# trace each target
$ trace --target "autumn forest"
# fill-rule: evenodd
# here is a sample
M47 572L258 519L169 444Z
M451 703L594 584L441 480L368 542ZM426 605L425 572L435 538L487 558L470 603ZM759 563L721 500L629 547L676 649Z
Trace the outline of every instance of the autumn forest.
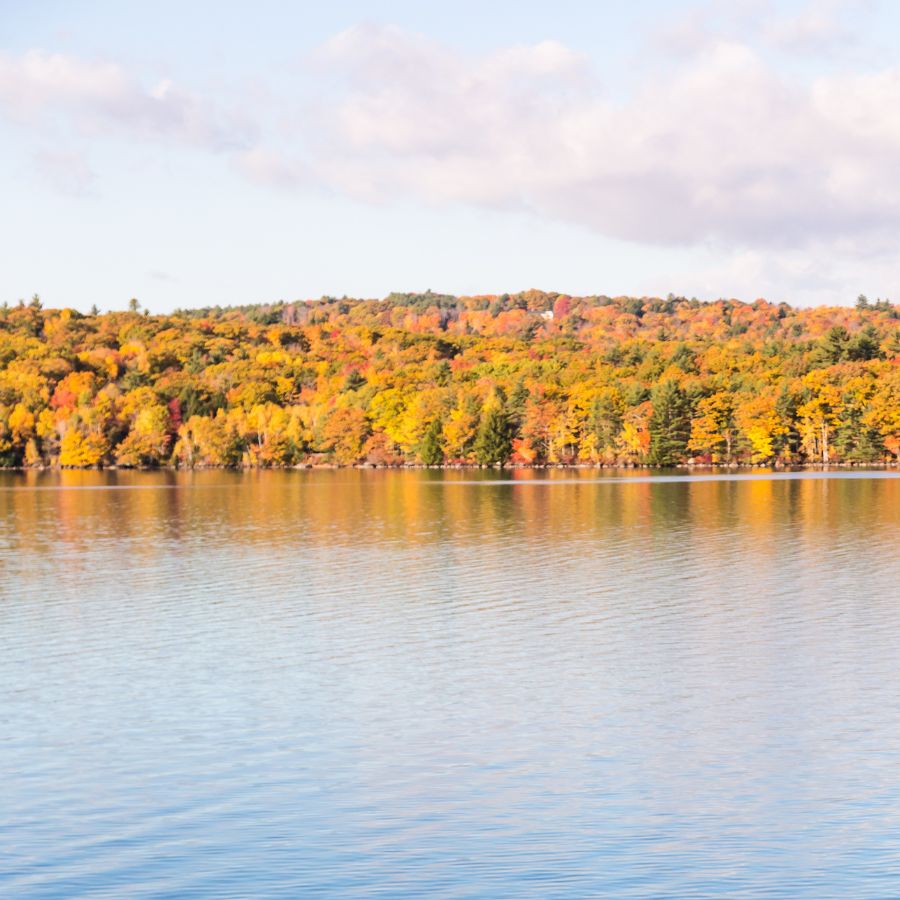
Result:
M181 466L240 466L456 464L474 465L895 464L900 456L900 306L860 297L854 307L795 308L784 304L564 295L532 291L514 295L458 297L431 293L391 295L383 300L336 299L229 308L212 307L152 316L132 300L130 311L85 315L71 309L45 310L39 298L0 309L0 465L8 467Z

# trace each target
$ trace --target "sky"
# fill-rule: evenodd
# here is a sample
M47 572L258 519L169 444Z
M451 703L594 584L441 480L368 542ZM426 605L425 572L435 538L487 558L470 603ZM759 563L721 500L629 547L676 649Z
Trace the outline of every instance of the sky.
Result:
M124 309L132 296L151 311L333 296L382 297L392 291L499 293L535 288L577 294L685 296L835 305L900 293L900 4L870 0L679 2L425 2L169 2L125 5L117 0L0 0L0 303L38 295L50 307Z

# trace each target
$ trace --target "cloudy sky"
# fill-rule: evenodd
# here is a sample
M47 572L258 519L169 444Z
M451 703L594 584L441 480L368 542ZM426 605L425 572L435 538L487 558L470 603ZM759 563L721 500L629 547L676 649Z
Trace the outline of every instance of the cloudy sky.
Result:
M396 289L480 293L537 288L574 293L647 294L849 303L859 294L900 297L900 4L867 0L593 3L589 2L340 2L69 2L0 0L0 303L39 293L49 306L123 308L134 295L156 313L184 306L342 295L377 297Z

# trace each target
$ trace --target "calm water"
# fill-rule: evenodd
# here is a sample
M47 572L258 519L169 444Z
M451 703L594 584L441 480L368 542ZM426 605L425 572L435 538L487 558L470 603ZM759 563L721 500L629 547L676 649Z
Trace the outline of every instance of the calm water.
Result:
M319 472L0 475L0 895L14 897L129 896L282 897L899 897L900 893L900 478L885 473L689 479L562 472L502 479L470 472Z

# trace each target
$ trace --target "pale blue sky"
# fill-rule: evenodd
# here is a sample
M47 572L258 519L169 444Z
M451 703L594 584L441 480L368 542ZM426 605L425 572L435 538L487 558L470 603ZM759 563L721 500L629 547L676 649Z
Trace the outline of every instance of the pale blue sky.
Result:
M395 289L468 293L513 291L533 287L577 293L649 293L848 304L862 290L874 297L899 294L900 174L900 18L895 4L869 2L593 3L240 3L0 2L0 156L4 216L0 220L0 303L39 292L49 306L121 308L135 295L152 310L337 295L379 297Z

